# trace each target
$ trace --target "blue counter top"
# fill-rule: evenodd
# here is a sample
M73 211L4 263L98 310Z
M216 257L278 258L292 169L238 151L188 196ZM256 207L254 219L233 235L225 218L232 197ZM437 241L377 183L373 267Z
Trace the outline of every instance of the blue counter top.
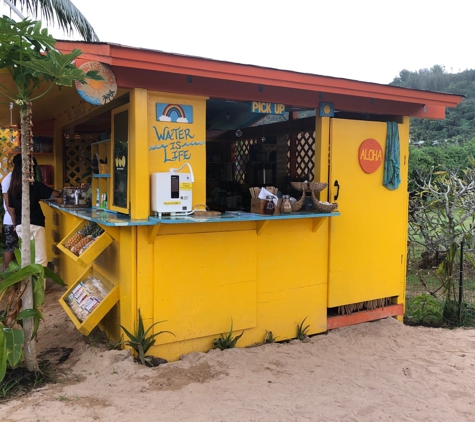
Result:
M72 215L107 226L152 226L164 224L212 223L235 222L246 222L253 221L260 222L276 220L305 219L314 219L339 216L340 212L324 213L320 213L313 211L296 212L286 215L281 214L270 216L244 212L227 212L220 215L222 216L200 216L199 214L186 216L175 216L149 217L148 219L138 220L132 219L127 215L92 207L86 208L79 208L63 207L51 201L48 200L44 202L51 207Z
M94 207L83 208L63 207L51 201L47 200L45 202L51 207L59 210L64 213L70 214L77 217L100 224L107 226L153 226L158 223L154 220L150 219L136 220L131 219L128 215L118 213Z
M226 212L219 216L213 217L196 215L184 216L170 216L159 218L155 217L151 217L148 219L156 221L156 224L172 224L195 223L201 223L205 222L209 223L216 222L263 221L299 219L310 219L326 217L332 217L339 216L340 212L324 213L318 213L314 211L307 212L294 212L290 214L280 214L271 216L245 212Z

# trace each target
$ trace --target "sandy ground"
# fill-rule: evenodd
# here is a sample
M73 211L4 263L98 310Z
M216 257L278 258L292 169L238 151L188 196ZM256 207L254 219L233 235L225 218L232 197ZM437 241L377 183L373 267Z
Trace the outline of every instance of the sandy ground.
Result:
M0 404L0 421L44 422L141 421L409 421L475 421L475 330L448 330L406 326L392 319L334 330L324 335L315 336L305 342L296 341L250 348L189 354L180 361L149 369L135 363L126 351L114 351L83 336L75 329L57 301L63 291L57 286L46 298L46 322L41 325L38 346L39 352L56 347L73 349L68 359L59 365L59 382L45 386L23 397Z

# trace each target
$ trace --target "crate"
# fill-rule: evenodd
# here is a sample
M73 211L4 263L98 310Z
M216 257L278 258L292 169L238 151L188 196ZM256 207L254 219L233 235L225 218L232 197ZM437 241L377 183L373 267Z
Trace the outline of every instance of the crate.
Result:
M89 266L81 276L66 292L59 300L61 305L78 330L87 337L92 331L119 300L119 286L113 284L92 266ZM80 321L67 303L67 298L79 284L86 279L90 275L91 275L100 280L103 286L109 291L105 297L101 301L89 314L83 321Z
M87 220L82 220L61 242L57 244L57 247L67 256L75 262L82 266L88 267L103 251L111 242L112 244L112 238L109 234L105 232L100 235L96 239L81 255L77 256L67 248L64 245L72 236L85 227L88 222Z

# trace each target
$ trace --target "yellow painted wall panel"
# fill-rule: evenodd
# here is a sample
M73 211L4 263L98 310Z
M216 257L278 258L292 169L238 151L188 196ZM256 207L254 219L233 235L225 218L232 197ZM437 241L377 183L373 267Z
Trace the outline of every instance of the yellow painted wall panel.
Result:
M150 190L148 184L143 181L149 179L148 159L147 120L147 113L148 101L147 90L138 88L132 90L130 94L130 105L129 112L130 116L129 139L129 160L131 164L129 167L130 184L131 188L129 193L130 203L130 212L131 218L138 219L146 219L150 214Z
M327 331L327 288L326 284L319 284L296 287L292 285L287 289L269 293L260 294L258 297L258 323L260 328L270 331L281 340L295 338L296 334L297 325L307 318L304 326L310 325L308 334L320 333Z
M401 159L401 174L402 182L397 190L390 190L383 186L383 164L373 173L365 173L361 168L358 161L358 148L363 141L369 138L375 139L382 147L384 156L386 142L387 124L383 122L370 122L333 119L331 129L331 187L333 180L338 180L340 187L340 193L338 201L341 218L331 220L330 253L329 307L332 307L403 294L406 256L405 241L407 234L407 160ZM399 125L402 155L407 149L407 125Z
M154 278L155 266L152 264L155 262L154 257L154 251L153 244L149 243L149 228L138 226L137 231L137 302L141 310L141 314L143 318L153 320L154 316L153 310L154 308L154 286L155 288Z
M206 204L206 101L205 97L188 96L175 94L161 93L149 91L148 96L148 114L149 170L150 174L156 172L165 172L172 168L179 168L185 163L189 163L192 167L195 181L193 185L193 205ZM169 116L157 116L157 104L172 106ZM187 118L177 121L177 112L180 108L191 114ZM182 171L187 172L186 166Z
M254 240L255 231L245 231L243 232L217 233L208 233L189 235L159 236L155 244L154 258L156 274L154 288L155 306L154 310L155 320L167 320L176 336L176 340L213 335L228 331L232 320L236 330L252 327L256 325L256 246Z
M258 326L271 331L281 339L295 337L296 323L300 323L307 316L311 326L312 333L326 331L328 254L328 221L324 222L316 232L312 232L311 220L293 220L287 221L277 220L269 223L258 237L259 256L258 263Z

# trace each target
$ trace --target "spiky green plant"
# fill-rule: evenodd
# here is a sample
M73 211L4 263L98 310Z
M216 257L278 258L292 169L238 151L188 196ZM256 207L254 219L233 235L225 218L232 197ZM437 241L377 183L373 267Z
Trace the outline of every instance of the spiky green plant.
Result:
M310 325L306 325L304 328L304 324L307 318L306 316L303 321L299 324L297 326L297 339L301 341L308 337L308 335L307 335Z
M135 334L131 334L128 330L121 325L120 326L128 337L129 338L122 343L129 346L130 346L138 357L140 361L144 366L148 366L148 361L145 357L148 350L155 344L156 338L159 334L167 333L171 334L175 336L171 331L160 331L150 335L148 335L154 326L158 324L167 321L159 321L154 323L146 330L144 329L143 318L142 320L140 309L138 309L138 323L136 331L135 329Z
M233 320L231 320L231 325L230 330L226 335L222 334L221 333L221 337L213 340L213 344L218 348L221 350L229 349L234 348L237 342L241 337L243 335L244 331L239 335L235 337L232 337L233 329Z
M277 338L278 337L274 337L272 331L266 331L266 335L264 341L265 344L270 344L275 342Z

